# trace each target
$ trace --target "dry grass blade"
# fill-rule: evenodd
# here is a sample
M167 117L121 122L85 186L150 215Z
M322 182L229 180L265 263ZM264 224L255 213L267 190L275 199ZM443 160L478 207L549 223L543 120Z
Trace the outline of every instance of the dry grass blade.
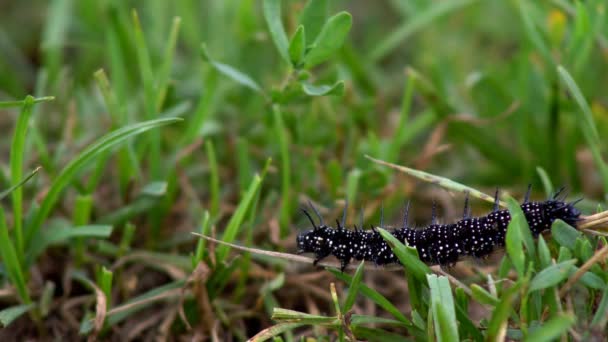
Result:
M93 287L95 292L96 304L96 312L94 320L94 329L92 333L88 336L88 341L95 341L97 338L103 327L106 316L107 304L107 300L104 292L94 283L90 281L89 285Z
M192 232L192 234L211 242L226 245L238 250L257 254L270 256L302 263L313 264L315 259L308 257L286 253L276 252L246 247L226 242L209 237L198 233ZM434 266L430 269L435 273L446 276L450 282L455 286L462 288L468 295L472 292L466 285L459 281L454 277L442 270L440 266ZM395 264L387 267L382 267L368 268L365 270L376 271L383 270L384 271L402 270L403 266ZM319 261L316 265L335 268L339 269L342 266L336 262ZM356 269L358 265L353 264L349 264L346 269ZM367 261L366 264L370 264Z
M576 273L574 273L562 287L559 292L559 296L563 297L576 282L595 264L599 262L604 261L608 255L608 244L601 249L596 252L593 256L578 269Z
M162 300L181 296L181 289L177 288L161 293L157 295L140 300L131 302L112 309L107 312L107 315L112 315L127 311L133 308Z
M391 163L382 160L376 159L368 155L365 155L366 158L378 164L387 166L424 181L438 185L446 189L458 192L466 193L468 192L470 196L484 200L490 203L494 203L494 197L486 194L475 189L453 181L447 178L435 175L422 171ZM506 208L506 203L503 201L499 201L499 205Z
M577 228L583 230L583 229L587 230L592 229L603 228L605 231L608 226L608 211L604 211L593 215L590 215L582 218L582 220L577 224Z
M225 245L235 249L260 255L264 255L297 262L309 264L313 264L315 259L310 257L278 252L270 251L242 246L235 244L229 243L219 240L194 232L190 233L197 236L198 236L208 241L223 245ZM316 264L319 266L331 267L340 269L341 265L337 262L320 261ZM395 265L393 266L378 268L368 268L371 270L397 270L403 267ZM358 265L350 264L345 269L356 269Z

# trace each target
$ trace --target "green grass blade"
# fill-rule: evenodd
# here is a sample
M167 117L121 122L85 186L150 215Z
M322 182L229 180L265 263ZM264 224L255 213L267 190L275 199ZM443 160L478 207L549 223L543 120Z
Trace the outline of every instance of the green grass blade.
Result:
M180 17L174 17L172 24L171 29L164 53L163 62L157 73L156 84L157 89L156 106L156 111L160 111L165 100L170 79L171 72L173 65L174 57L180 29L181 19Z
M576 120L580 122L579 126L586 140L588 146L591 151L593 159L599 171L604 187L604 193L608 193L608 167L602 157L601 152L602 142L593 118L593 114L584 96L576 82L565 68L561 65L556 68L562 81L566 86L578 105L582 113L582 120Z
M23 106L16 125L11 145L10 159L11 183L14 188L11 194L12 198L13 212L13 227L17 252L20 259L23 257L24 250L23 227L23 191L21 186L16 186L23 183L23 162L25 155L25 145L26 135L34 102L34 98L28 95L23 102Z
M211 216L215 218L219 214L220 204L220 182L219 169L213 141L210 139L206 141L205 146L206 153L209 166L209 178L210 200L210 209L209 209Z
M521 282L518 282L502 294L500 301L493 312L487 328L486 337L486 341L496 341L503 340L506 334L509 316L513 310L513 303L521 286Z
M346 299L343 305L341 312L346 313L351 309L355 301L359 291L363 274L364 266L364 261L361 261L360 265L358 266L350 284L349 291Z
M0 109L10 108L15 107L20 107L24 106L25 102L25 100L20 100L18 101L0 101ZM52 96L46 96L44 97L39 97L33 98L33 104L48 101L52 101L56 98Z
M0 323L4 328L11 324L14 320L18 318L25 313L29 311L35 307L34 303L29 304L23 304L10 307L4 309L0 311Z
M520 204L514 199L509 197L507 200L508 208L512 218L510 223L515 222L521 231L522 241L526 249L526 253L529 260L535 260L536 252L536 245L528 224Z
M147 121L127 126L114 131L105 135L89 146L69 162L61 171L52 183L44 199L41 204L37 214L29 224L26 230L25 242L26 246L30 244L32 240L38 233L46 219L57 202L61 193L73 180L75 176L98 157L110 149L132 137L139 135L149 130L180 121L182 120L178 118L167 118Z
M73 226L54 226L44 230L39 234L38 238L33 241L32 242L28 249L26 264L29 265L33 263L36 257L45 250L48 246L55 245L67 244L70 239L77 238L83 238L87 237L104 239L109 237L113 231L113 227L108 225L95 225Z
M30 304L31 302L23 271L14 245L10 239L5 217L4 210L0 205L0 254L2 257L4 267L13 285L16 289L23 304Z
M414 276L421 280L425 279L427 275L432 273L431 269L417 257L416 249L411 247L407 247L396 238L389 232L381 228L376 228L387 242L406 270Z
M274 105L272 110L273 114L275 134L274 136L278 143L281 160L281 195L280 226L281 237L286 237L289 233L289 225L291 210L291 166L289 150L289 142L287 132L281 111L278 105Z
M400 27L398 28L377 44L375 49L370 54L370 61L376 62L383 58L402 44L405 39L428 26L434 21L447 14L458 9L473 3L476 0L455 0L457 1L439 2L433 2L422 12L410 19L404 20Z
M407 167L387 162L365 155L365 157L375 163L387 166L409 175L411 176L430 183L436 184L446 189L451 190L456 192L469 193L470 196L484 200L491 203L494 203L494 197L481 192L475 189L453 181L450 179ZM500 201L500 206L506 207L506 202Z
M247 211L257 191L259 190L262 180L260 176L256 175L251 182L247 192L243 197L238 206L227 225L227 226L221 240L230 243L234 241L244 219ZM229 252L230 248L231 247L224 245L217 247L216 258L218 262L224 262Z
M361 284L359 288L359 292L363 295L371 300L386 311L391 314L398 320L409 326L413 326L412 322L396 307L387 299L378 292L364 284ZM353 281L351 276L340 271L335 269L328 268L328 271L332 273L335 277L345 282L350 285Z
M20 187L28 181L40 171L43 168L39 166L31 172L24 178L21 180L16 184L5 190L1 192L0 193L0 200L4 199L4 198L10 194L16 189Z
M435 330L438 341L458 341L459 337L453 298L450 285L447 277L439 277L434 274L427 274L427 279L430 290L431 300Z

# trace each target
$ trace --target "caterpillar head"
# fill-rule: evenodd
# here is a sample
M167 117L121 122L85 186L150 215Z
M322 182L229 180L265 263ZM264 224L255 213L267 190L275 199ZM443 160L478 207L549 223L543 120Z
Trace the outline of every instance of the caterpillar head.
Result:
M297 245L298 253L307 253L324 254L324 251L330 250L328 231L332 229L325 226L317 226L313 230L309 230L299 234L297 237Z
M581 212L574 206L578 201L568 203L557 199L554 199L543 202L542 209L544 217L548 218L552 222L557 219L560 219L570 225L575 226L580 219Z

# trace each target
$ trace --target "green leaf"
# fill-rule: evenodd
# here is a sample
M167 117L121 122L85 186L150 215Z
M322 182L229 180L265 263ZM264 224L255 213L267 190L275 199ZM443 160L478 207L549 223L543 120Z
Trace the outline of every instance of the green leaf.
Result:
M328 14L328 8L329 0L309 0L306 5L303 11L299 17L299 23L306 28L308 43L312 43L316 38L321 30L326 21Z
M110 149L124 142L128 139L152 129L180 121L180 118L167 118L147 121L130 125L116 130L105 135L90 145L67 164L56 177L52 183L33 220L28 224L25 239L26 245L29 245L40 229L56 203L64 189L71 183L78 173L104 153Z
M558 244L567 248L570 250L574 250L577 238L581 237L582 233L574 228L563 221L558 219L553 224L551 229L553 238Z
M424 280L427 274L431 274L432 272L428 266L419 259L416 249L411 247L407 248L389 232L381 228L377 228L381 235L388 244L406 270L419 279Z
M306 82L301 83L303 92L310 96L327 96L329 95L342 96L344 92L344 81L339 81L334 84L330 86L331 85L321 85L317 86Z
M349 286L348 295L343 305L342 310L343 313L347 313L353 306L359 291L363 274L364 266L364 261L361 261L360 265L358 266L356 271Z
M289 44L289 54L291 63L294 68L298 68L303 61L305 52L306 45L306 41L305 32L304 26L300 25L297 29Z
M352 18L350 14L346 12L340 12L328 20L310 48L305 58L305 64L307 68L310 68L325 61L333 55L343 44L352 25Z
M606 285L605 281L599 276L592 272L587 271L583 274L579 280L580 282L581 283L588 287L593 289L600 290L605 289ZM570 275L576 272L580 268L576 267L572 267L570 271Z
M226 76L230 78L236 82L253 90L259 93L263 94L263 90L251 77L244 73L238 70L233 67L216 61L212 59L208 53L205 43L201 44L201 49L200 51L202 59L212 65L217 71Z
M22 315L35 307L34 303L29 304L23 304L10 307L4 309L0 311L0 323L3 327L7 327L9 324Z
M526 341L543 342L548 341L553 341L557 339L568 331L576 321L576 318L572 315L559 315L543 323L541 327L533 330L531 332L527 337Z
M458 341L458 330L453 298L450 285L447 277L442 276L440 277L434 274L427 274L427 279L430 290L435 330L438 341Z
M543 289L557 285L558 283L567 278L570 272L571 267L576 264L576 259L572 259L548 267L544 269L534 276L530 283L528 290L530 292Z
M281 18L281 0L263 0L263 13L273 41L281 57L289 64L290 60L288 52L288 48L289 44Z

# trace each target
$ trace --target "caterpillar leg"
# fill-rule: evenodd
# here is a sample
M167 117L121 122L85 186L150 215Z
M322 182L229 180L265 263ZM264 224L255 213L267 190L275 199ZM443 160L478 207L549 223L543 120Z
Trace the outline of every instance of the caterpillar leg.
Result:
M341 272L345 272L344 271L348 265L350 261L350 257L349 259L342 259L340 260L341 264L341 269L340 267Z

